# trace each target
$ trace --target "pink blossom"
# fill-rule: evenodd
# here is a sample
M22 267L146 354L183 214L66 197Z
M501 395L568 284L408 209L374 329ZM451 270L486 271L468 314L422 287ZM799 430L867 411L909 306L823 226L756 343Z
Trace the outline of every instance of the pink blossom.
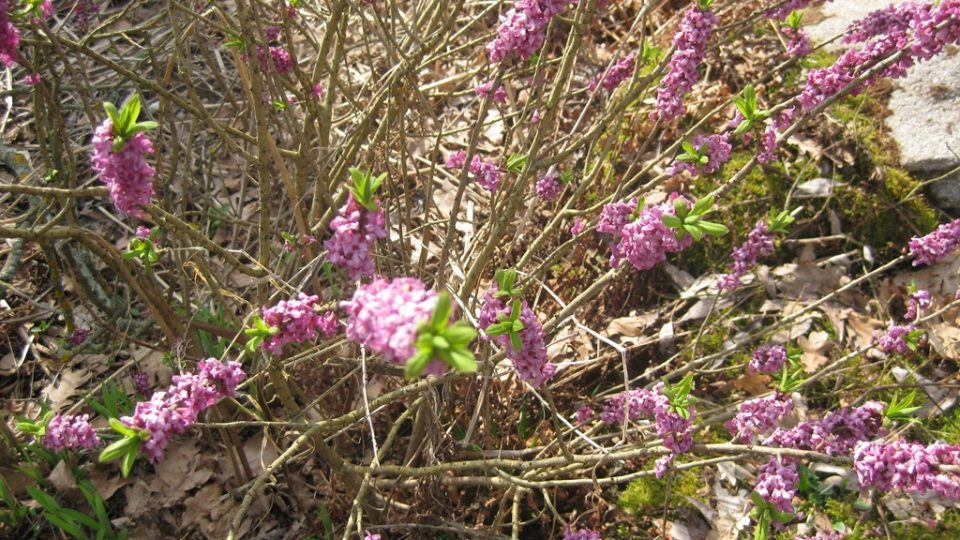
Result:
M313 341L321 333L327 337L331 336L338 331L338 322L335 314L331 313L320 314L316 311L320 301L319 296L300 293L297 298L279 302L271 308L262 307L262 319L268 326L277 328L278 332L262 342L261 347L274 354L281 354L285 345Z
M604 86L602 87L610 93L633 74L635 62L635 55L630 54L617 62L607 70L605 74L599 74L589 83L589 92L594 92L598 86Z
M43 446L51 450L57 451L72 448L80 448L91 449L100 445L101 441L89 421L89 416L85 414L77 416L59 414L51 418L46 427L42 442Z
M575 530L569 527L564 530L562 540L602 540L600 533L591 529L583 529Z
M932 304L932 300L931 293L927 290L917 290L911 294L907 301L907 306L904 318L909 321L915 321L920 315L921 311L929 308Z
M131 379L134 385L136 392L141 395L147 395L150 388L150 380L148 374L139 370L133 370L131 373Z
M85 342L91 332L89 328L80 327L76 327L73 331L68 339L68 341L73 348L79 346Z
M669 62L669 71L659 84L656 102L656 109L650 116L670 124L685 112L685 107L682 101L683 95L692 89L699 79L699 65L705 56L707 45L717 18L711 11L702 10L696 5L692 5L684 13L673 42L675 51Z
M666 215L675 215L673 200L678 198L677 194L671 194L671 200L658 205L649 205L640 211L638 218L625 224L619 231L619 239L615 239L611 244L611 267L617 268L621 260L626 260L639 270L647 270L666 260L666 254L681 252L692 244L693 238L689 235L678 241L675 231L664 224L662 218ZM692 206L689 201L684 199L688 206Z
M937 443L926 446L901 440L888 443L878 442L859 442L853 452L854 464L862 489L872 488L885 492L896 490L915 492L921 494L932 492L939 496L955 501L960 500L960 480L954 472L941 471L940 466L945 465L957 466L960 462L960 446Z
M792 400L776 393L768 397L749 400L742 403L736 416L724 424L726 428L734 437L734 441L745 443L753 442L758 435L769 434L777 425L781 418L792 410Z
M112 122L108 117L96 130L93 139L94 152L91 158L92 167L100 176L101 181L107 185L111 196L118 211L136 217L142 217L141 208L149 203L154 194L154 189L152 180L157 171L146 161L146 156L154 152L153 144L144 132L140 132L129 138L119 152L114 151L114 138Z
M933 264L953 253L960 244L960 218L949 223L940 225L936 230L922 237L913 237L909 243L909 251L914 258L913 265Z
M587 406L583 406L576 410L574 414L577 424L584 424L588 422L595 414L592 408Z
M363 345L369 350L381 354L389 361L402 365L416 353L415 343L419 326L431 318L436 307L438 295L435 291L430 290L417 278L404 277L391 279L376 278L371 283L358 287L350 300L341 303L341 307L347 312L346 338ZM428 374L439 375L445 370L445 363L433 359L424 372Z
M14 65L17 61L19 56L17 50L19 46L21 36L20 31L14 24L10 15L11 11L8 0L0 0L0 64L8 68Z
M794 513L795 509L792 504L792 500L796 494L799 477L795 463L786 458L782 464L777 457L771 457L767 464L761 467L754 490L763 499L780 512Z
M28 86L34 86L40 83L42 79L40 73L32 73L25 76L23 80L23 83Z
M135 237L142 239L147 239L150 237L152 230L148 227L142 226L138 226L135 231Z
M551 18L563 11L569 5L578 0L517 0L513 8L500 15L500 23L497 33L497 37L486 46L490 61L495 63L499 63L510 57L518 57L522 60L526 60L541 48L546 38L546 28Z
M560 175L555 169L551 169L536 182L536 192L538 197L545 201L551 201L556 199L563 190L564 186L560 181Z
M388 237L383 208L372 211L360 205L350 192L347 202L339 211L338 216L331 221L330 228L334 231L332 237L325 241L324 246L327 251L328 260L344 269L352 281L375 274L375 266L372 256L376 241Z
M326 94L326 90L322 84L323 83L315 83L311 88L311 93L314 97L319 98L324 98Z
M666 169L667 174L679 174L685 171L695 176L701 174L710 174L719 170L729 159L732 147L729 141L729 134L725 133L707 136L699 135L694 136L691 142L692 146L699 152L707 154L708 162L703 165L686 161L676 160Z
M848 407L826 413L823 418L804 421L789 429L778 429L762 443L765 445L821 452L831 455L848 455L857 442L871 439L884 433L883 420L884 404L876 401L868 401L863 406L852 408Z
M581 217L577 217L571 226L570 231L573 236L577 236L585 230L586 224L585 220Z
M470 171L474 179L482 188L491 193L495 192L498 187L501 180L501 173L499 167L494 163L485 161L475 154L470 162Z
M466 161L466 153L463 151L457 151L448 155L445 161L445 167L452 169L457 169L462 168Z
M787 52L792 56L804 56L810 53L812 49L809 39L804 31L798 28L782 27L781 29L785 36L789 38L787 45Z
M911 324L906 325L892 325L884 332L875 332L873 336L873 340L882 351L887 354L906 354L909 350L909 345L907 339L908 335L916 328Z
M733 250L731 257L733 261L728 267L731 273L722 275L717 284L720 289L725 290L735 289L741 285L741 278L755 266L759 257L773 255L774 249L773 236L766 224L759 220L749 234L746 242Z
M786 363L788 359L786 347L779 345L764 345L759 347L753 352L752 359L748 366L750 371L757 373L778 373Z
M541 325L536 315L524 300L521 305L520 320L525 327L520 332L521 350L514 349L508 335L490 336L484 334L484 339L494 342L504 349L521 379L536 387L551 379L557 367L548 361L545 336ZM482 330L499 321L501 315L510 315L512 304L493 296L498 289L494 287L485 294L484 302L478 317L478 327Z
M174 376L171 384L167 389L155 392L148 401L137 403L133 415L122 417L120 421L129 427L147 432L148 436L140 449L155 462L162 460L164 450L173 434L181 434L197 421L200 413L224 397L235 395L236 386L247 376L238 362L224 364L212 357L198 362L197 372Z
M689 414L686 419L672 410L669 400L663 393L665 387L664 383L658 383L652 390L642 389L632 390L607 399L600 418L606 423L620 424L643 417L652 417L655 423L657 435L663 439L663 445L672 451L672 455L667 456L658 463L656 473L658 478L662 477L671 462L674 455L689 451L693 444L693 420L696 415L696 409L690 405L688 410Z

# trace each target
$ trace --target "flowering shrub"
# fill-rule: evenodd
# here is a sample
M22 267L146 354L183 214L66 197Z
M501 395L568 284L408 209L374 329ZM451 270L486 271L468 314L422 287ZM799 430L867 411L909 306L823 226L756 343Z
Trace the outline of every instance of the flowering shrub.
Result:
M0 530L15 536L118 538L173 530L210 538L303 536L302 527L334 537L381 538L473 535L583 539L677 535L694 515L712 516L710 536L864 538L886 524L898 538L912 523L943 521L930 537L958 536L940 507L960 499L953 385L960 220L946 221L925 201L922 181L900 169L881 114L889 80L960 45L960 0L896 3L853 23L827 53L805 27L819 1L663 2L536 0L481 2L124 2L0 0L0 62L6 69L3 163L0 286L0 386L11 425L0 438L23 482L0 481ZM106 480L96 458L137 479L99 497Z

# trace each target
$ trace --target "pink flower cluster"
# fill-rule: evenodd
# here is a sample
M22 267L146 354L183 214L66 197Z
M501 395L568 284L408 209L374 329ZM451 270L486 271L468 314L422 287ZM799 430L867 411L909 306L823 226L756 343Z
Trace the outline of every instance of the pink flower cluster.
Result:
M101 441L89 421L89 416L85 414L76 416L72 415L58 415L51 418L47 425L42 441L43 446L50 450L57 451L70 448L80 448L91 449L100 445Z
M775 509L781 512L792 513L796 512L791 502L796 494L799 479L796 464L785 457L782 463L775 457L771 457L768 463L760 467L758 478L754 489L761 498L772 505Z
M536 184L536 193L539 198L545 201L553 201L560 195L563 190L563 184L560 180L560 174L552 168L538 180Z
M764 15L767 19L781 20L785 19L792 11L805 9L811 2L811 0L788 0L786 3L774 9L768 10ZM814 5L821 4L825 0L813 0Z
M735 417L724 424L727 430L733 435L734 441L744 443L753 442L758 435L768 434L774 430L782 417L788 414L792 411L793 404L789 397L774 394L767 397L749 400L741 404L739 411Z
M74 12L75 20L79 28L85 32L88 28L89 22L93 17L99 13L100 6L92 0L77 0L76 6Z
M782 345L764 345L759 347L753 352L752 359L748 366L749 370L755 373L768 373L770 374L779 372L786 363L788 359L786 347Z
M772 255L774 251L773 235L764 221L758 221L755 226L749 233L746 242L733 250L731 257L733 261L728 267L731 273L722 275L718 281L717 285L720 290L732 290L738 288L741 284L741 278L755 266L759 257Z
M21 39L20 31L13 22L10 13L9 0L0 0L0 63L5 67L9 68L17 62L19 56L17 50Z
M606 91L611 92L626 80L633 74L635 63L635 55L631 54L618 61L605 72L596 76L589 84L589 92L594 92L598 86L602 86Z
M808 36L801 28L782 27L781 30L788 39L787 48L787 52L792 56L804 56L810 53L812 49Z
M575 530L569 527L564 530L562 540L601 540L602 538L599 532L591 529L583 529Z
M114 152L114 138L112 122L108 117L96 130L93 139L94 152L91 158L92 167L100 176L101 181L106 185L117 209L121 212L138 218L142 216L141 206L147 205L155 193L152 180L157 171L146 161L146 155L154 153L154 147L150 139L143 132L135 134L126 141L120 152Z
M475 86L475 92L478 97L482 98L489 94L489 93L493 88L494 82L493 80L489 80ZM505 88L499 84L493 94L493 101L497 103L504 103L506 100L506 93Z
M526 60L540 49L546 39L546 29L551 19L577 0L517 0L513 8L500 15L500 23L497 33L497 37L486 46L490 62L499 63L512 56Z
M924 494L930 492L954 501L960 500L960 481L955 473L939 471L942 465L960 465L960 446L937 443L926 446L920 444L900 440L889 443L877 442L861 442L856 445L853 455L854 465L862 488L874 488L887 493L894 489Z
M214 358L199 361L196 373L190 373L174 376L171 385L165 390L155 392L148 401L137 403L133 416L122 417L120 421L129 427L148 432L149 438L143 443L142 450L155 462L162 460L164 450L173 434L181 434L197 421L200 413L213 405L225 396L234 396L237 386L246 376L240 364L236 362L225 364Z
M71 346L75 347L79 346L85 342L91 332L90 328L80 327L76 327L68 338L68 342Z
M696 414L695 408L690 406L688 419L671 410L669 399L663 394L664 384L659 382L652 390L642 389L631 390L607 399L600 419L606 423L620 424L643 417L653 418L656 426L657 435L663 439L663 444L673 453L658 460L656 466L656 477L661 478L676 455L690 450L693 444L693 420Z
M149 375L143 371L137 370L133 370L130 375L135 389L138 394L147 395L151 385Z
M635 199L628 203L612 203L605 206L597 226L597 232L615 235L611 245L611 267L617 268L621 260L626 260L639 270L647 270L666 260L667 253L677 253L692 245L693 239L688 235L681 240L677 239L675 232L662 222L663 215L675 215L673 201L679 197L675 192L667 202L657 205L649 205L641 210L636 220L628 221L635 209L637 203ZM683 198L688 206L692 206L691 202Z
M263 47L258 45L256 48L256 54L262 70L265 74L271 72L271 61L277 73L282 74L288 73L293 70L294 65L292 57L290 53L286 48L279 46L268 46L265 51ZM246 54L241 57L246 61ZM269 52L269 59L267 55Z
M673 43L675 51L669 62L669 72L662 80L659 86L656 101L656 110L650 115L669 124L685 112L685 107L681 99L699 80L699 66L705 55L707 45L717 18L713 13L693 5L684 12L678 31L674 37Z
M916 328L911 324L906 325L892 325L884 333L875 332L873 336L873 340L882 351L887 354L906 354L909 350L909 346L906 337Z
M501 180L501 172L499 167L494 163L485 161L477 155L473 155L469 168L473 180L486 190L491 193L495 192L498 187ZM463 151L458 151L451 154L446 160L445 164L448 168L455 169L461 169L466 160L466 153Z
M907 301L907 306L904 318L909 321L915 321L920 315L921 311L929 308L932 304L932 300L931 293L927 290L917 290L911 294Z
M429 289L417 278L404 277L391 279L376 278L369 284L358 287L350 300L340 303L349 316L346 326L346 337L374 352L381 353L387 360L402 365L416 353L415 343L419 326L431 318L436 307L438 293ZM438 375L444 372L445 364L433 359L424 371L428 374Z
M262 342L262 347L274 354L281 354L285 345L310 341L316 339L318 332L327 337L334 335L338 331L339 323L335 313L331 312L320 314L315 310L320 301L319 296L300 293L297 298L279 302L271 308L263 307L261 311L263 320L269 327L277 327L280 331Z
M808 76L807 86L798 98L805 112L809 111L839 91L872 66L900 49L906 48L904 53L895 63L883 70L880 76L894 78L903 77L908 69L918 61L928 60L943 51L946 45L960 43L960 0L946 0L937 5L908 3L898 4L873 13L851 25L846 42L866 42L861 48L848 50L830 67L811 71ZM874 81L875 77L862 83L867 85Z
M382 208L371 211L359 204L351 192L346 203L339 211L338 216L331 221L330 228L334 231L332 237L325 241L324 245L327 251L327 256L330 261L344 269L352 281L375 274L375 267L372 255L376 240L386 238L388 234L386 229L385 216Z
M782 132L789 128L793 120L794 112L794 108L789 108L784 110L772 118L768 123L763 136L760 141L760 150L758 153L757 158L760 163L768 163L776 160L777 136L777 132Z
M675 160L666 170L667 174L675 175L685 171L695 176L702 174L710 174L719 170L729 159L732 147L729 141L729 134L725 133L706 136L702 135L695 135L691 142L698 152L705 152L709 161L704 165L686 161Z
M507 356L511 361L521 380L528 382L531 386L538 387L552 378L555 373L556 366L548 361L545 336L537 316L524 300L522 301L520 315L524 328L520 331L521 349L517 350L513 348L508 335L490 336L484 335L484 339L492 341L504 349ZM498 288L494 287L485 293L484 302L478 317L478 327L485 331L489 326L498 322L500 315L510 315L512 303L493 297Z
M913 237L909 242L909 252L915 258L912 265L932 264L946 257L955 251L960 244L960 218L951 222L941 225L934 231L922 237Z
M787 430L778 429L764 441L764 445L821 452L831 455L848 455L857 442L872 439L883 433L883 414L885 407L883 403L875 401L869 401L860 407L852 408L843 408L837 411L829 411L822 419L804 421Z

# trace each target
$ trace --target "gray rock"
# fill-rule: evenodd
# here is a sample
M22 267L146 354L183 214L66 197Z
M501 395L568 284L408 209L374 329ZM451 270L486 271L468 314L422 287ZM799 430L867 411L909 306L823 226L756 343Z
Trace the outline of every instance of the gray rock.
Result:
M895 81L889 104L891 114L885 121L900 150L900 163L904 168L922 178L936 178L960 166L960 54L949 50L932 60L913 66L905 78ZM818 22L805 28L814 42L824 42L841 35L850 24L876 10L903 1L881 0L835 0L821 6L818 11L822 19L815 19L816 15L807 15ZM960 209L960 173L953 173L931 185L928 192L934 204L947 209ZM845 46L838 39L827 46L829 51L841 51Z
M960 163L960 54L945 53L927 62L913 66L906 77L895 82L895 88L891 95L889 105L891 114L886 120L892 135L899 145L901 153L901 163L906 169L916 172L932 172L949 170Z

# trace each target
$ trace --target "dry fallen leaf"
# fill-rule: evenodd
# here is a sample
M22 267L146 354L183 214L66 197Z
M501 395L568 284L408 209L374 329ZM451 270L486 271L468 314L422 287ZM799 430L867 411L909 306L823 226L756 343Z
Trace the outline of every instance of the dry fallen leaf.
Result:
M93 373L83 367L76 369L67 369L63 370L53 383L44 388L42 392L42 397L50 402L51 409L55 411L59 410L72 397L78 394L78 388L92 377Z
M826 354L834 345L828 333L823 331L813 331L807 337L802 336L797 339L797 343L803 351L801 361L804 367L804 371L808 373L814 373L829 361L829 356Z
M619 335L627 337L636 337L644 335L646 329L650 327L658 318L657 312L648 312L635 316L618 318L611 321L608 325L604 333L607 336L615 336Z

